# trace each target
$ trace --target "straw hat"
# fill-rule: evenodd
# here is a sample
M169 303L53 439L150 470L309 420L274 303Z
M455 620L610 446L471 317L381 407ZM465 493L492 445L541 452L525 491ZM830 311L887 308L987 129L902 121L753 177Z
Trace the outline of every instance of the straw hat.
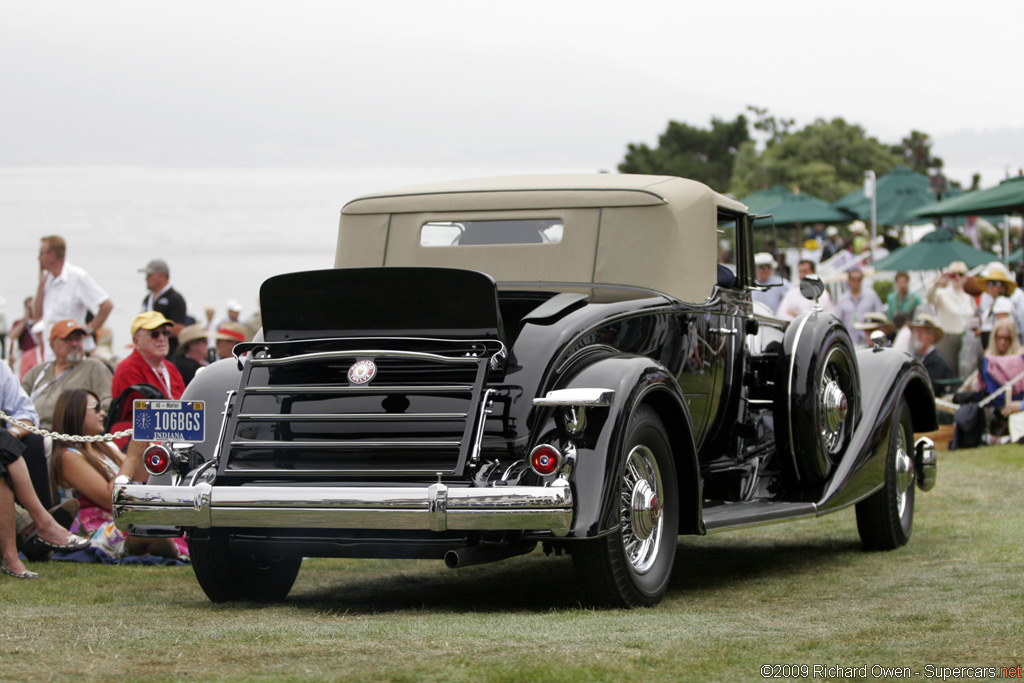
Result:
M246 340L247 334L245 327L239 323L227 321L220 325L213 338L217 341L225 340L223 341L243 342Z
M937 319L933 316L927 313L916 313L914 320L908 325L914 329L920 328L932 330L935 334L935 342L937 343L943 338L944 333L941 327L939 327Z
M207 333L201 324L195 324L184 327L178 335L179 351L184 352L190 343L207 338Z
M891 330L893 326L885 314L880 312L869 312L864 315L863 321L854 323L854 327L859 330L865 330L882 329L886 331Z
M995 282L999 282L1004 283L1007 287L1007 295L1012 294L1017 287L1016 281L1002 263L998 262L991 262L985 268L975 279L982 283Z
M968 269L966 265L963 261L953 261L948 265L944 271L945 274L956 274L965 275L968 273Z

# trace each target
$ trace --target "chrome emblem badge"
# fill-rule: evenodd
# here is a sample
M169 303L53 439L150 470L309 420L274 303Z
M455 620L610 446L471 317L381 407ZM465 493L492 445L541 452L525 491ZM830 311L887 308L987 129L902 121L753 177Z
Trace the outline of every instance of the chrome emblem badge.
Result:
M356 384L365 384L371 381L375 376L377 372L377 368L374 362L370 360L361 360L354 364L348 371L348 378L351 383Z

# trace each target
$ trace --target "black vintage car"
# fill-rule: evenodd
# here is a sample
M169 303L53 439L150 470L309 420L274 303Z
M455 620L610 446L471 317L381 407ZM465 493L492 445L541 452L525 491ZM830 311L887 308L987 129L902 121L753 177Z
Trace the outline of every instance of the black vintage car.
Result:
M342 210L335 269L287 274L266 280L260 292L264 327L257 339L197 375L184 397L220 407L202 444L166 444L146 461L156 472L146 485L117 480L112 503L119 528L139 534L185 533L199 582L212 601L283 598L290 591L304 556L437 558L453 568L527 553L537 545L570 553L590 603L631 607L657 603L668 587L679 536L821 515L855 505L859 535L869 549L893 549L906 543L911 533L916 488L931 489L937 476L934 447L925 439L913 444L913 432L935 429L934 401L927 375L914 358L889 348L856 351L844 326L818 309L786 323L752 302L754 252L761 237L745 206L692 181L668 176L572 175L484 179L410 188L355 199ZM806 280L812 298L821 284Z

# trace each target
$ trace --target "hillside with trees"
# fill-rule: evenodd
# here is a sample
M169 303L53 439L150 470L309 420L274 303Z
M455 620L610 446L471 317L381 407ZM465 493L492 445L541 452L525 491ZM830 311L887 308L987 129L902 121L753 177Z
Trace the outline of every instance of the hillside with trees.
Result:
M671 120L655 147L630 143L624 159L618 166L619 172L676 175L698 180L717 190L743 197L763 188L778 185L794 188L828 201L834 201L862 186L864 170L873 170L880 177L900 164L924 174L942 167L943 160L931 154L932 140L927 133L913 130L897 144L885 144L867 133L863 127L839 117L828 120L820 118L797 130L794 120L774 116L766 109L748 106L752 119L740 113L732 122L714 117L709 128L701 128Z

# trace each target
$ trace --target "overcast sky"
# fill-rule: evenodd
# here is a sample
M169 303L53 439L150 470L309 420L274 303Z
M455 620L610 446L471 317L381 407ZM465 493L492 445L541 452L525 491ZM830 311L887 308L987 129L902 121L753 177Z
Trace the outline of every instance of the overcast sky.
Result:
M670 118L706 127L713 115L731 120L751 103L802 123L840 116L891 144L915 127L932 134L952 176L968 183L971 170L984 170L986 186L1024 165L1024 89L1021 85L1023 6L1022 0L806 2L790 0L727 2L624 0L483 2L178 0L174 2L19 2L0 0L0 165L299 166L482 166L613 171L631 141L654 143Z

